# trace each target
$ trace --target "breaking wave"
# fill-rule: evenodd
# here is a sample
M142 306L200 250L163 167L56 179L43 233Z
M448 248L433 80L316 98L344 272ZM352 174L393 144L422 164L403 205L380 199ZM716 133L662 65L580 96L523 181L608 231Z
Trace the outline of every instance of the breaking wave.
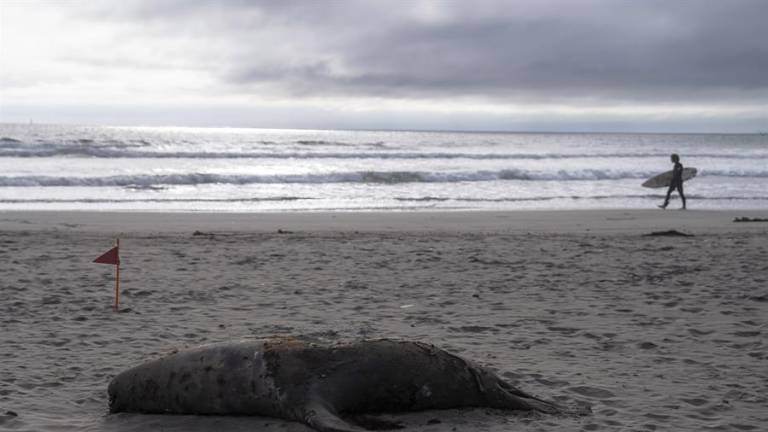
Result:
M660 199L665 197L665 194L623 194L619 195L563 195L531 197L511 197L489 198L451 197L436 197L432 196L418 197L395 197L394 200L405 202L446 202L450 201L463 202L527 202L548 201L568 199L573 200L600 200L623 199ZM687 198L697 200L728 201L744 200L749 201L768 201L768 196L717 196L693 195L689 194Z
M68 199L46 198L37 198L25 199L21 198L15 199L0 199L0 203L105 203L180 203L211 202L215 203L254 202L279 202L309 200L314 200L318 198L307 197L287 196L279 196L277 197L264 197L256 198L252 197L244 198L72 198Z
M26 143L10 137L1 137L0 142L0 157L36 158L45 157L124 158L128 159L145 158L168 159L177 158L200 159L463 159L486 160L544 160L549 159L610 158L668 158L669 152L618 152L596 153L481 153L459 152L435 152L381 151L387 146L382 142L355 144L319 141L297 141L289 144L309 147L317 145L325 145L337 147L349 147L351 151L291 151L280 147L287 143L260 142L261 145L276 146L272 149L259 151L167 151L152 149L153 145L145 140L135 140L127 141L109 140L97 142L89 139L82 139L60 143L41 142L37 143ZM742 154L726 153L704 153L685 154L686 159L696 158L745 159L768 159L768 153L763 152ZM370 151L374 147L379 151Z
M68 198L64 199L52 198L18 198L0 199L1 204L56 204L73 203L92 204L137 203L256 203L270 202L309 201L320 199L315 197L285 196L276 197L244 197L222 198L170 198L166 197L154 198L147 197L141 198ZM405 203L445 203L449 202L464 203L492 203L543 202L564 200L581 201L597 201L636 199L663 199L665 194L618 194L616 195L563 195L527 197L472 198L468 197L437 197L433 196L415 197L392 197L393 200ZM694 194L688 195L689 199L700 201L768 201L768 196L711 196Z
M237 185L256 184L312 184L335 183L364 183L381 184L478 182L504 180L533 181L563 181L644 179L658 173L649 171L589 170L581 170L549 172L533 171L518 169L495 171L453 172L378 171L341 172L335 173L290 175L231 175L200 173L157 175L122 175L98 177L36 176L0 176L0 187L62 187L78 186L91 187L128 187L136 189L151 189L156 186L163 185L233 184ZM768 171L733 171L701 170L699 177L745 177L768 178Z

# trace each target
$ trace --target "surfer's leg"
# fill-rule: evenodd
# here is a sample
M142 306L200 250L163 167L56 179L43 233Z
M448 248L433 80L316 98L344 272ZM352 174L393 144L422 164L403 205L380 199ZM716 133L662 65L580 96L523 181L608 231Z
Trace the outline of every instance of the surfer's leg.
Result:
M674 189L675 189L675 185L670 185L667 192L665 200L663 204L659 206L660 208L665 209L669 203L671 194Z
M682 181L678 184L677 188L682 201L682 209L686 209L686 200L683 189L683 185Z

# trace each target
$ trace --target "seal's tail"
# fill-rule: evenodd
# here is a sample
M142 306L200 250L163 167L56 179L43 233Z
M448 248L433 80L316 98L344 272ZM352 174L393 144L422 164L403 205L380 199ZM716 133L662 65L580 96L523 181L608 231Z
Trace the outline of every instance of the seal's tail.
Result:
M562 413L566 411L566 409L554 403L529 396L530 397L520 398L520 403L527 406L529 410L541 412L549 414L557 414Z
M533 411L537 411L550 414L556 414L568 411L556 403L537 398L516 388L500 379L497 384L503 395L509 408L520 410Z
M503 381L500 380L499 387L506 396L507 402L512 409L532 411L536 411L548 414L558 414L578 416L583 416L591 414L591 409L587 406L583 406L575 408L569 408L551 401L541 399L526 393L518 389Z

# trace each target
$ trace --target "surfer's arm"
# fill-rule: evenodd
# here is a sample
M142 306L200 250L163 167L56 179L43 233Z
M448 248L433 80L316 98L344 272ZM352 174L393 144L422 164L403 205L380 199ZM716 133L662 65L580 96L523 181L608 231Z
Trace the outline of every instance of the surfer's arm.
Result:
M683 168L682 164L678 163L676 163L673 169L672 184L675 184L679 182L682 182L682 176Z

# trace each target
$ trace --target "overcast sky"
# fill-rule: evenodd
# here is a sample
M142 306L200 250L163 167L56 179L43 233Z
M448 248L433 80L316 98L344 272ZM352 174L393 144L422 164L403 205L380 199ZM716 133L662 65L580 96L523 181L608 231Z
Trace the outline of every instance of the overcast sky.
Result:
M766 132L768 121L768 0L635 1L601 0L332 1L160 0L136 1L34 1L0 0L0 121L136 125L156 125L558 131L631 131Z

